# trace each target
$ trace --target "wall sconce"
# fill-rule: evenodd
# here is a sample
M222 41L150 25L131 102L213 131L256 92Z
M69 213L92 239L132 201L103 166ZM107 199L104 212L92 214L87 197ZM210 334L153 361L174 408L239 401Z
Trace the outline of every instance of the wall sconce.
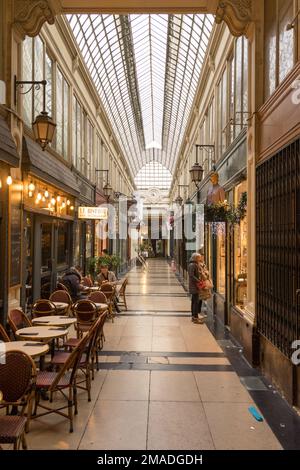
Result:
M52 142L56 126L56 124L48 114L46 110L46 88L47 82L46 80L38 81L18 81L15 75L14 80L14 95L15 107L17 103L17 91L18 87L24 88L24 85L31 85L28 91L19 94L26 94L30 92L33 88L39 90L43 85L43 108L42 112L38 115L32 125L33 130L36 142L40 145L43 151L45 150L48 144Z
M9 174L9 176L7 176L6 182L9 187L12 183L12 178Z

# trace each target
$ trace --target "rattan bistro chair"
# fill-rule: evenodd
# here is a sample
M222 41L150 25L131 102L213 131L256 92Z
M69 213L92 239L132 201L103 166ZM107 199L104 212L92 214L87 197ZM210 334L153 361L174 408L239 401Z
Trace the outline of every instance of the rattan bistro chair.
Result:
M91 293L90 293L88 297L88 300L91 300L92 302L99 303L107 303L107 299L105 294L104 293L104 292L99 291L95 291Z
M128 278L125 278L121 285L121 286L117 294L119 300L119 304L124 305L126 311L128 310L127 306L126 295L126 288L128 284Z
M35 302L32 308L32 318L38 318L46 316L54 315L58 312L57 311L55 304L54 305L52 301L45 299L40 299Z
M104 293L107 299L108 306L109 312L109 316L112 320L112 322L114 321L115 311L115 297L116 289L115 285L114 285L110 283L103 283L100 288L100 291Z
M20 309L13 309L9 312L8 317L8 322L11 328L16 339L17 339L15 334L17 330L22 328L31 327L32 325L31 321L29 319L25 313Z
M31 418L36 418L53 413L59 414L61 416L69 419L70 425L69 431L73 433L73 416L78 413L77 394L77 387L76 382L78 369L85 349L87 344L90 339L90 335L86 334L81 340L77 346L68 357L63 366L58 372L40 371L37 375L34 412ZM44 404L40 404L40 399L42 390L49 392L52 398L55 392L60 392L63 397L67 400L67 404L63 405L60 404L58 408L47 406ZM39 408L46 411L37 414ZM67 409L67 413L62 411Z
M87 300L78 300L73 306L73 312L77 319L77 322L75 326L77 333L78 338L80 338L84 332L88 331L95 321L97 316L97 308L94 302Z
M55 290L50 296L49 300L52 302L60 302L68 304L68 305L69 306L64 309L59 311L60 314L65 314L69 313L70 308L72 305L72 300L70 294L65 290Z
M6 342L10 342L10 339L3 325L0 324L0 340Z
M0 388L3 395L1 406L8 407L12 406L19 407L19 415L0 415L0 444L13 444L14 450L19 450L21 442L23 450L27 448L25 433L28 429L31 416L32 394L34 389L36 378L36 367L31 357L20 351L7 351L5 357L5 361L0 360ZM27 411L27 417L24 415Z

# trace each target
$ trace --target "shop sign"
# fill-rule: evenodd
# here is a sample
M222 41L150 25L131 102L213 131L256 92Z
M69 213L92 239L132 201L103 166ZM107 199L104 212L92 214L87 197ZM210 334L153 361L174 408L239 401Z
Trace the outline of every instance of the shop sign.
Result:
M106 207L79 207L78 210L78 217L79 219L98 220L106 220L108 217L108 208Z

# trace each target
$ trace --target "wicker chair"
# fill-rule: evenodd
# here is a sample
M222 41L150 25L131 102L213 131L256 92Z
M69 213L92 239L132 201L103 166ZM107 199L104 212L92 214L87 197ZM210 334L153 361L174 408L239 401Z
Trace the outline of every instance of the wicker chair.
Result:
M92 301L92 302L99 303L108 303L108 301L104 293L105 292L98 291L96 291L89 294L88 299Z
M80 338L84 332L88 331L95 321L97 316L97 308L94 302L87 300L78 300L73 306L73 312L77 319L77 322L75 326L77 333L78 338Z
M72 301L71 297L67 291L63 290L56 290L58 291L54 291L50 296L49 300L52 302L62 302L68 304L68 307L59 311L60 314L65 314L69 313L69 310L72 305Z
M87 344L90 339L90 333L89 333L83 337L75 349L71 353L61 369L57 372L41 371L37 374L35 398L35 407L32 417L33 419L53 413L56 413L70 420L70 432L73 432L73 406L75 416L78 412L77 397L77 389L76 382L78 369L85 349ZM41 391L48 391L52 397L55 392L60 392L63 397L67 399L67 404L63 405L60 403L58 408L49 407L45 405L40 404ZM39 407L44 410L42 413L36 414ZM68 409L67 413L63 412L63 410Z
M94 361L92 360L98 339L98 334L100 334L100 329L102 321L102 317L101 315L91 327L88 333L89 337L84 354L82 356L79 365L79 369L84 373L84 379L80 378L80 379L76 381L77 388L79 388L87 391L88 397L88 401L91 401L91 370L93 379L94 377L94 373L93 369L94 365ZM51 362L53 366L62 366L69 358L72 353L68 352L57 352L54 356ZM85 381L85 386L81 385Z
M58 282L57 285L56 289L60 291L64 291L69 293L68 289L67 288L62 282Z
M3 325L0 324L0 340L6 342L10 342L10 339Z
M126 312L128 310L127 306L126 295L126 288L128 284L128 278L125 278L118 292L117 291L117 295L119 299L119 302L122 306L122 303L125 307Z
M32 308L32 318L38 318L46 316L54 315L58 312L56 308L52 301L44 299L40 299L35 302Z
M21 309L13 309L9 312L8 317L8 322L13 332L15 338L17 339L15 334L17 330L23 328L27 327L31 327L32 325L31 321L29 319Z
M115 312L114 312L116 288L114 284L108 283L103 283L100 288L100 291L104 293L107 299L108 306L109 310L109 316L112 320L113 323L114 321Z
M13 415L0 416L0 444L13 444L15 450L19 450L21 442L23 450L27 448L25 433L28 429L31 416L32 394L35 385L36 375L36 368L32 359L26 354L20 351L8 351L5 357L5 363L0 362L0 381L3 398L1 405L7 407L11 406L20 407L20 411L17 416ZM27 410L27 419L24 415Z

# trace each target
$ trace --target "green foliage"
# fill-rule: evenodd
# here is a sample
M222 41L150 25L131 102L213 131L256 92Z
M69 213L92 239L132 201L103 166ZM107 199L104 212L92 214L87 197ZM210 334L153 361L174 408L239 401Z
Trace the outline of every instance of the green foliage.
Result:
M94 279L100 270L100 266L107 266L109 270L111 270L116 271L119 266L120 266L121 262L121 258L117 255L110 255L106 254L98 257L91 258L89 261L89 273Z
M230 205L227 201L221 203L210 205L205 205L205 222L227 222L232 225L239 224L241 220L243 220L246 215L247 205L247 193L243 192L241 196L240 200L237 206Z

